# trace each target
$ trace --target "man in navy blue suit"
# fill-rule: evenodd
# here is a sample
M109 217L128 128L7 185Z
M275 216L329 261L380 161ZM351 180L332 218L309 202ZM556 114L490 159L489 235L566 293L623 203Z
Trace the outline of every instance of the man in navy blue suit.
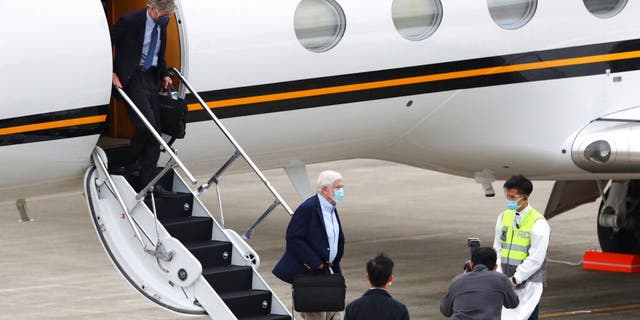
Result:
M166 30L169 19L175 9L174 0L150 0L148 8L129 13L122 16L117 23L112 26L110 31L112 43L116 50L113 68L112 82L115 87L123 89L157 131L160 131L159 107L157 98L158 82L165 89L172 83L164 58L166 46ZM129 167L133 172L139 170L138 190L142 188L152 180L160 153L160 147L158 143L135 113L127 105L130 117L135 127L135 133L131 141L131 157L132 161Z
M344 195L343 177L337 172L328 170L320 173L317 180L317 194L304 201L296 210L287 228L285 253L273 270L273 274L287 283L292 283L295 275L309 272L318 271L330 267L334 273L341 273L340 262L343 255L345 240L336 208L336 204L343 199ZM342 320L342 312L316 312L301 314L305 320Z
M349 304L346 308L344 320L408 320L410 319L407 307L393 298L387 291L393 280L393 271L394 263L391 258L381 253L369 261L366 266L367 270L367 277L372 287L360 298Z

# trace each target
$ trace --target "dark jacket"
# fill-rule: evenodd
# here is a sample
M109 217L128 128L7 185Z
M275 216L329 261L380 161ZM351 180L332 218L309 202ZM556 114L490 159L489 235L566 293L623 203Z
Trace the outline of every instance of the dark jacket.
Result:
M385 289L369 289L362 297L350 303L346 308L344 320L408 320L410 319L408 311L406 306L393 298Z
M125 86L133 75L136 69L139 65L142 54L146 22L146 13L147 9L144 9L125 14L110 28L111 41L115 48L115 57L113 65L113 71L119 78L122 85ZM166 24L160 24L160 48L158 54L157 72L156 77L158 79L168 75L165 59L166 43Z
M286 238L286 249L284 254L273 270L273 274L285 282L292 283L294 275L305 273L311 269L315 269L323 263L329 262L329 244L324 222L323 215L318 195L314 195L306 200L296 209L287 229ZM338 251L336 257L333 262L333 271L336 273L341 273L340 262L343 255L345 238L342 229L341 223L336 209L335 215L339 225Z
M490 270L485 265L476 265L471 272L459 275L453 279L448 292L443 298L441 303L440 310L444 316L449 317L453 315L453 319L458 320L474 320L478 319L487 320L500 320L501 316L502 306L509 308L515 308L519 305L519 300L513 288L510 280L504 274Z

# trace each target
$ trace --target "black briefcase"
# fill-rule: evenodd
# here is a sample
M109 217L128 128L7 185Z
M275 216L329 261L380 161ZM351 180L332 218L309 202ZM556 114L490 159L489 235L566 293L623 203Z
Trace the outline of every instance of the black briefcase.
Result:
M341 311L345 309L345 301L346 287L344 278L341 274L319 273L315 272L313 273L299 274L294 276L293 285L293 300L295 312L322 312Z
M186 133L186 119L187 109L186 102L182 99L178 98L172 87L170 86L168 91L159 93L158 96L160 116L161 128L162 133L164 133L178 139L184 138Z

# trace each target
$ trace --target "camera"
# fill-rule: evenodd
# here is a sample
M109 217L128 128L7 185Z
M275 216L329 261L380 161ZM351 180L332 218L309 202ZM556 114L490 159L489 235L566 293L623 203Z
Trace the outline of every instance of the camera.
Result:
M467 246L472 250L476 249L476 248L480 247L480 242L479 238L467 238Z
M470 249L471 254L475 249L476 249L480 247L480 242L479 238L467 238L467 245ZM464 272L470 272L472 269L470 265L470 260L467 260L464 265L463 268Z

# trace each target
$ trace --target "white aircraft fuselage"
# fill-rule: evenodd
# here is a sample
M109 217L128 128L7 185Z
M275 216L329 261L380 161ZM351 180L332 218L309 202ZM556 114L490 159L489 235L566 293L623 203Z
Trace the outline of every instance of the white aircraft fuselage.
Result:
M514 31L501 28L492 19L485 1L448 0L442 4L444 13L438 29L425 40L411 41L400 36L391 19L391 0L375 1L340 0L346 21L344 36L334 48L321 53L306 50L295 36L293 18L299 0L262 1L256 0L213 1L179 0L177 16L180 22L181 70L261 169L282 168L295 163L312 163L355 158L381 159L468 177L482 173L498 179L519 173L535 179L564 180L639 179L638 167L629 166L614 170L586 170L576 164L576 139L592 121L640 105L640 24L640 2L630 1L620 13L606 20L593 16L580 1L540 1L532 20ZM10 1L3 3L0 40L3 76L0 85L4 93L0 108L0 200L61 192L67 187L81 189L80 181L104 127L111 93L112 57L109 27L100 1L61 0L28 2ZM218 162L231 156L231 147L187 92L190 108L186 138L175 143L182 161L197 174L210 174ZM620 158L629 147L617 145Z

